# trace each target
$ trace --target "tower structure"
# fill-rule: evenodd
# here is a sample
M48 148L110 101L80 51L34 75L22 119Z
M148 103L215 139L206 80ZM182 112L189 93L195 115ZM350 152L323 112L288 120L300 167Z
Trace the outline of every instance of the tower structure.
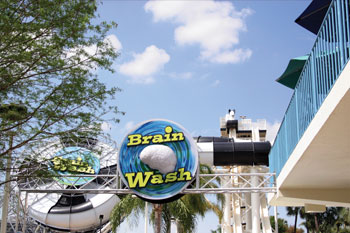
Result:
M268 212L266 194L257 192L248 192L244 193L225 193L225 205L223 211L223 217L222 232L227 233L272 233ZM220 129L222 137L232 140L233 150L240 145L251 145L251 147L247 147L241 151L240 156L254 158L256 149L254 148L255 142L262 142L266 141L266 120L258 120L254 122L242 115L239 120L235 118L235 110L229 110L227 114L220 119ZM269 171L268 166L254 163L251 165L238 165L224 166L218 170L231 174L238 174L251 173L251 176L248 177L251 187L263 187L265 182L258 176L254 176L255 173L264 173ZM248 183L241 180L246 178L244 176L227 176L221 177L221 186L230 187L239 187ZM246 142L252 142L251 144Z

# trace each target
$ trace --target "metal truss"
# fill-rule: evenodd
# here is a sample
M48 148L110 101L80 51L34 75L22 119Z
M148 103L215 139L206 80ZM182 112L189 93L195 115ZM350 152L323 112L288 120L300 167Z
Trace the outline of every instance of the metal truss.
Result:
M17 187L13 187L11 194L11 213L9 216L9 224L8 228L9 232L26 232L41 233L56 232L38 223L28 215L28 207L29 203L41 198L45 195L51 193L56 193L57 195L91 194L133 194L132 190L125 186L118 172L114 175L66 175L50 177L46 177L18 176L17 179L21 180ZM245 216L251 208L245 201L242 195L253 193L259 193L263 195L276 192L275 177L275 173L246 173L202 174L197 173L192 183L180 193L185 194L217 194L230 193L237 196L245 207L244 213L241 216ZM89 180L86 184L79 186L74 185L70 186L64 185L59 182L59 179L64 177L78 177L77 184L80 179ZM252 186L251 177L258 177L259 181L259 185ZM239 182L232 186L231 180L236 179Z
M67 194L82 193L107 194L132 194L133 191L124 185L119 174L114 175L66 175L51 177L17 177L27 181L20 184L19 189L21 192L36 193L63 193ZM197 174L193 182L185 189L180 193L185 194L207 194L230 193L276 193L275 177L275 173L230 173L228 174ZM61 184L58 179L65 177L78 177L77 182L81 179L86 180L91 177L95 178L81 186L69 186ZM253 186L250 181L252 177L258 177L260 182L257 186ZM230 180L233 179L238 179L238 183L232 186ZM229 180L226 183L220 184L221 179ZM96 183L102 184L96 187Z
M40 233L57 232L37 222L28 215L28 208L32 203L49 194L54 195L95 194L115 194L119 195L128 194L133 194L133 191L126 186L122 180L116 164L116 145L109 147L101 147L96 149L96 153L100 154L104 157L103 168L99 174L93 175L84 174L78 175L50 175L50 173L45 173L41 176L36 176L34 170L47 169L48 165L32 168L30 161L28 162L26 172L12 174L11 180L17 180L11 182L10 207L10 211L8 217L8 223L7 232L21 232ZM228 169L214 169L215 174L201 174L198 170L192 182L186 189L182 190L181 194L217 194L230 193L238 196L243 204L244 200L243 196L250 193L259 193L264 196L267 193L276 193L276 177L275 173L264 172L269 170L265 167L260 169L258 173L241 172L235 173ZM62 145L56 142L45 147L36 153L44 158L50 158L50 155ZM59 179L76 176L75 183L68 185L62 184ZM250 181L254 178L258 178L259 184L255 185ZM80 146L80 141L78 142L65 142L73 145ZM100 141L112 144L106 139L100 139ZM249 211L249 205L244 204L246 207L245 212ZM100 153L99 150L107 151L108 148L108 153ZM235 180L234 185L232 185L232 180ZM91 142L87 140L87 145Z

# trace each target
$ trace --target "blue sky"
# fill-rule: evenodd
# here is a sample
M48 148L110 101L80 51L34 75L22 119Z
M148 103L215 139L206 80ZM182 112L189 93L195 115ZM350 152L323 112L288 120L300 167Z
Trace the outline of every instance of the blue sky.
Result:
M287 66L289 59L307 54L311 49L315 39L314 35L293 22L311 2L306 0L282 1L267 0L213 1L121 1L105 0L99 8L100 20L115 21L119 26L110 32L109 39L120 54L114 65L117 72L113 74L101 71L98 73L101 79L110 86L117 86L124 90L116 96L113 103L118 105L121 111L126 111L126 116L120 116L120 124L105 123L104 128L120 144L127 131L136 124L149 119L158 118L165 118L181 124L194 136L219 136L219 118L225 115L229 108L236 109L236 115L254 119L267 119L269 139L272 140L282 119L293 91L275 82ZM198 232L209 232L217 226L217 220L213 215L209 215L198 224ZM143 223L140 222L141 227L131 232L143 232ZM124 225L120 232L129 232Z

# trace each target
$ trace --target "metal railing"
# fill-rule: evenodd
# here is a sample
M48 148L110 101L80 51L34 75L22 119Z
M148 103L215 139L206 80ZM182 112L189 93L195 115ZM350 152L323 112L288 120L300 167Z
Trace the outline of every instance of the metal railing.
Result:
M305 64L282 122L269 156L270 170L279 174L302 136L330 91L349 59L349 4L349 0L333 0L330 5L319 31L314 45L308 59Z

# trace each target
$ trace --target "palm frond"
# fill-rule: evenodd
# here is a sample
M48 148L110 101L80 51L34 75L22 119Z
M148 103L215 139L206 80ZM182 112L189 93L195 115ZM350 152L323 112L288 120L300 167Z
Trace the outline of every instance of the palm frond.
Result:
M110 221L111 221L113 233L114 231L115 233L118 227L124 220L126 218L131 215L138 219L139 213L144 213L145 201L142 200L129 194L130 195L123 196L120 201L114 207L111 213Z

